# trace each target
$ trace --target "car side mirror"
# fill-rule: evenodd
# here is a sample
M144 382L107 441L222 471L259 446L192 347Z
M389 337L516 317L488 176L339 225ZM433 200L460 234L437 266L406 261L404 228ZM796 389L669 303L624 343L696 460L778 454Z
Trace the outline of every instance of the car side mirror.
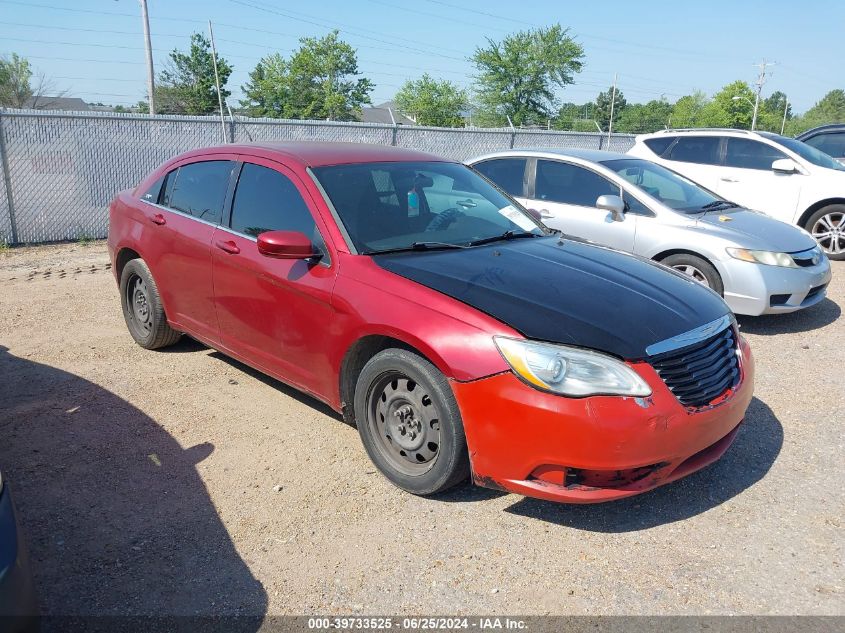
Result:
M259 253L265 256L281 259L307 259L321 256L321 254L306 235L300 232L292 231L267 231L257 235L257 246Z
M617 195L601 195L596 201L595 206L599 209L610 211L614 221L624 221L625 217L624 213L625 205L621 197Z
M796 173L798 170L797 166L793 160L788 158L784 158L773 161L771 168L773 172L788 174Z

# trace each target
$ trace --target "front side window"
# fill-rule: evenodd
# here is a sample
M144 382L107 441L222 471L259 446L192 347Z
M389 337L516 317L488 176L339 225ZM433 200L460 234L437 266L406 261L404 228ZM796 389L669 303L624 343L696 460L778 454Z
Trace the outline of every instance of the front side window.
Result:
M675 161L701 164L718 165L720 162L719 152L720 142L720 137L712 136L685 136L679 138L676 144L669 150L667 158Z
M293 231L303 233L315 243L320 243L315 222L302 196L296 186L288 177L273 169L249 163L244 163L233 198L230 226L234 231L255 237L264 232L275 230Z
M775 160L787 158L785 154L773 147L755 140L742 138L728 137L727 142L727 148L725 158L725 166L740 168L770 171Z
M535 198L544 201L588 207L595 207L597 198L603 195L620 195L620 187L612 183L596 173L582 167L559 161L543 160L538 160L537 164L535 188Z
M470 168L460 164L445 162L390 162L335 165L313 168L313 173L323 189L357 250L365 254L410 248L423 243L462 246L509 232L544 235L544 231L529 215Z
M677 173L649 161L631 158L602 161L604 166L614 171L620 176L649 195L672 209L685 213L696 213L702 211L703 206L722 200L719 197Z
M175 210L212 223L219 223L233 165L232 161L202 161L181 166L178 170L169 174L165 188L165 199L161 203Z
M839 171L845 171L845 165L840 164L830 155L797 139L785 137L777 134L765 132L761 132L760 135L795 153L805 160L817 166L823 167Z
M527 160L523 158L500 158L484 161L473 166L475 169L502 189L511 195L517 197L525 197L524 189L525 171Z

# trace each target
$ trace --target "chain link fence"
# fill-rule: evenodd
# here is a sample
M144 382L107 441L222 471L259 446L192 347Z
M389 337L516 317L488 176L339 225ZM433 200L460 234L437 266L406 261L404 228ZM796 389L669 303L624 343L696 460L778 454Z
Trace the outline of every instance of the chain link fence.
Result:
M118 191L131 188L162 162L182 152L227 141L239 143L293 140L340 141L390 145L412 148L460 160L488 152L510 148L576 148L627 151L634 143L633 135L618 134L608 138L606 134L513 129L453 128L267 119L227 118L223 124L218 117L155 116L109 113L75 113L14 110L0 110L0 243L23 244L106 237L108 226L107 206Z

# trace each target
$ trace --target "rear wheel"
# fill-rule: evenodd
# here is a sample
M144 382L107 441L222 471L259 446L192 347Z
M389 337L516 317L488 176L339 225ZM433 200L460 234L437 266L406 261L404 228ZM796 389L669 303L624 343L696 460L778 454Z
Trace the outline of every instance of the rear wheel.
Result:
M805 227L817 241L830 260L845 260L845 204L833 204L817 210L808 220Z
M145 262L140 259L134 259L127 263L122 271L120 283L121 302L127 327L134 340L144 349L156 349L174 344L182 334L170 328L161 302L156 284Z
M357 381L354 403L358 430L368 455L380 471L398 487L417 495L428 495L443 491L465 479L469 473L469 462L461 417L448 381L431 363L412 352L400 349L389 349L376 354L364 367Z
M701 257L692 254L680 253L664 258L661 263L674 269L692 278L696 281L710 288L723 297L724 291L723 284L720 276L717 270L708 261Z

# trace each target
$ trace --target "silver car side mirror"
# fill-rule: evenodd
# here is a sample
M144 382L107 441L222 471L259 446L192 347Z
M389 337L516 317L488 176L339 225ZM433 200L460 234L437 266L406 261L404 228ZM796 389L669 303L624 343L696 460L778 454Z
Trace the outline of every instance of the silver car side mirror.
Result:
M625 206L621 197L617 195L602 195L597 198L595 206L600 209L610 211L613 221L624 221L625 217L624 212Z
M793 160L788 158L774 160L771 166L772 171L779 173L790 174L797 172L798 170L797 166Z

